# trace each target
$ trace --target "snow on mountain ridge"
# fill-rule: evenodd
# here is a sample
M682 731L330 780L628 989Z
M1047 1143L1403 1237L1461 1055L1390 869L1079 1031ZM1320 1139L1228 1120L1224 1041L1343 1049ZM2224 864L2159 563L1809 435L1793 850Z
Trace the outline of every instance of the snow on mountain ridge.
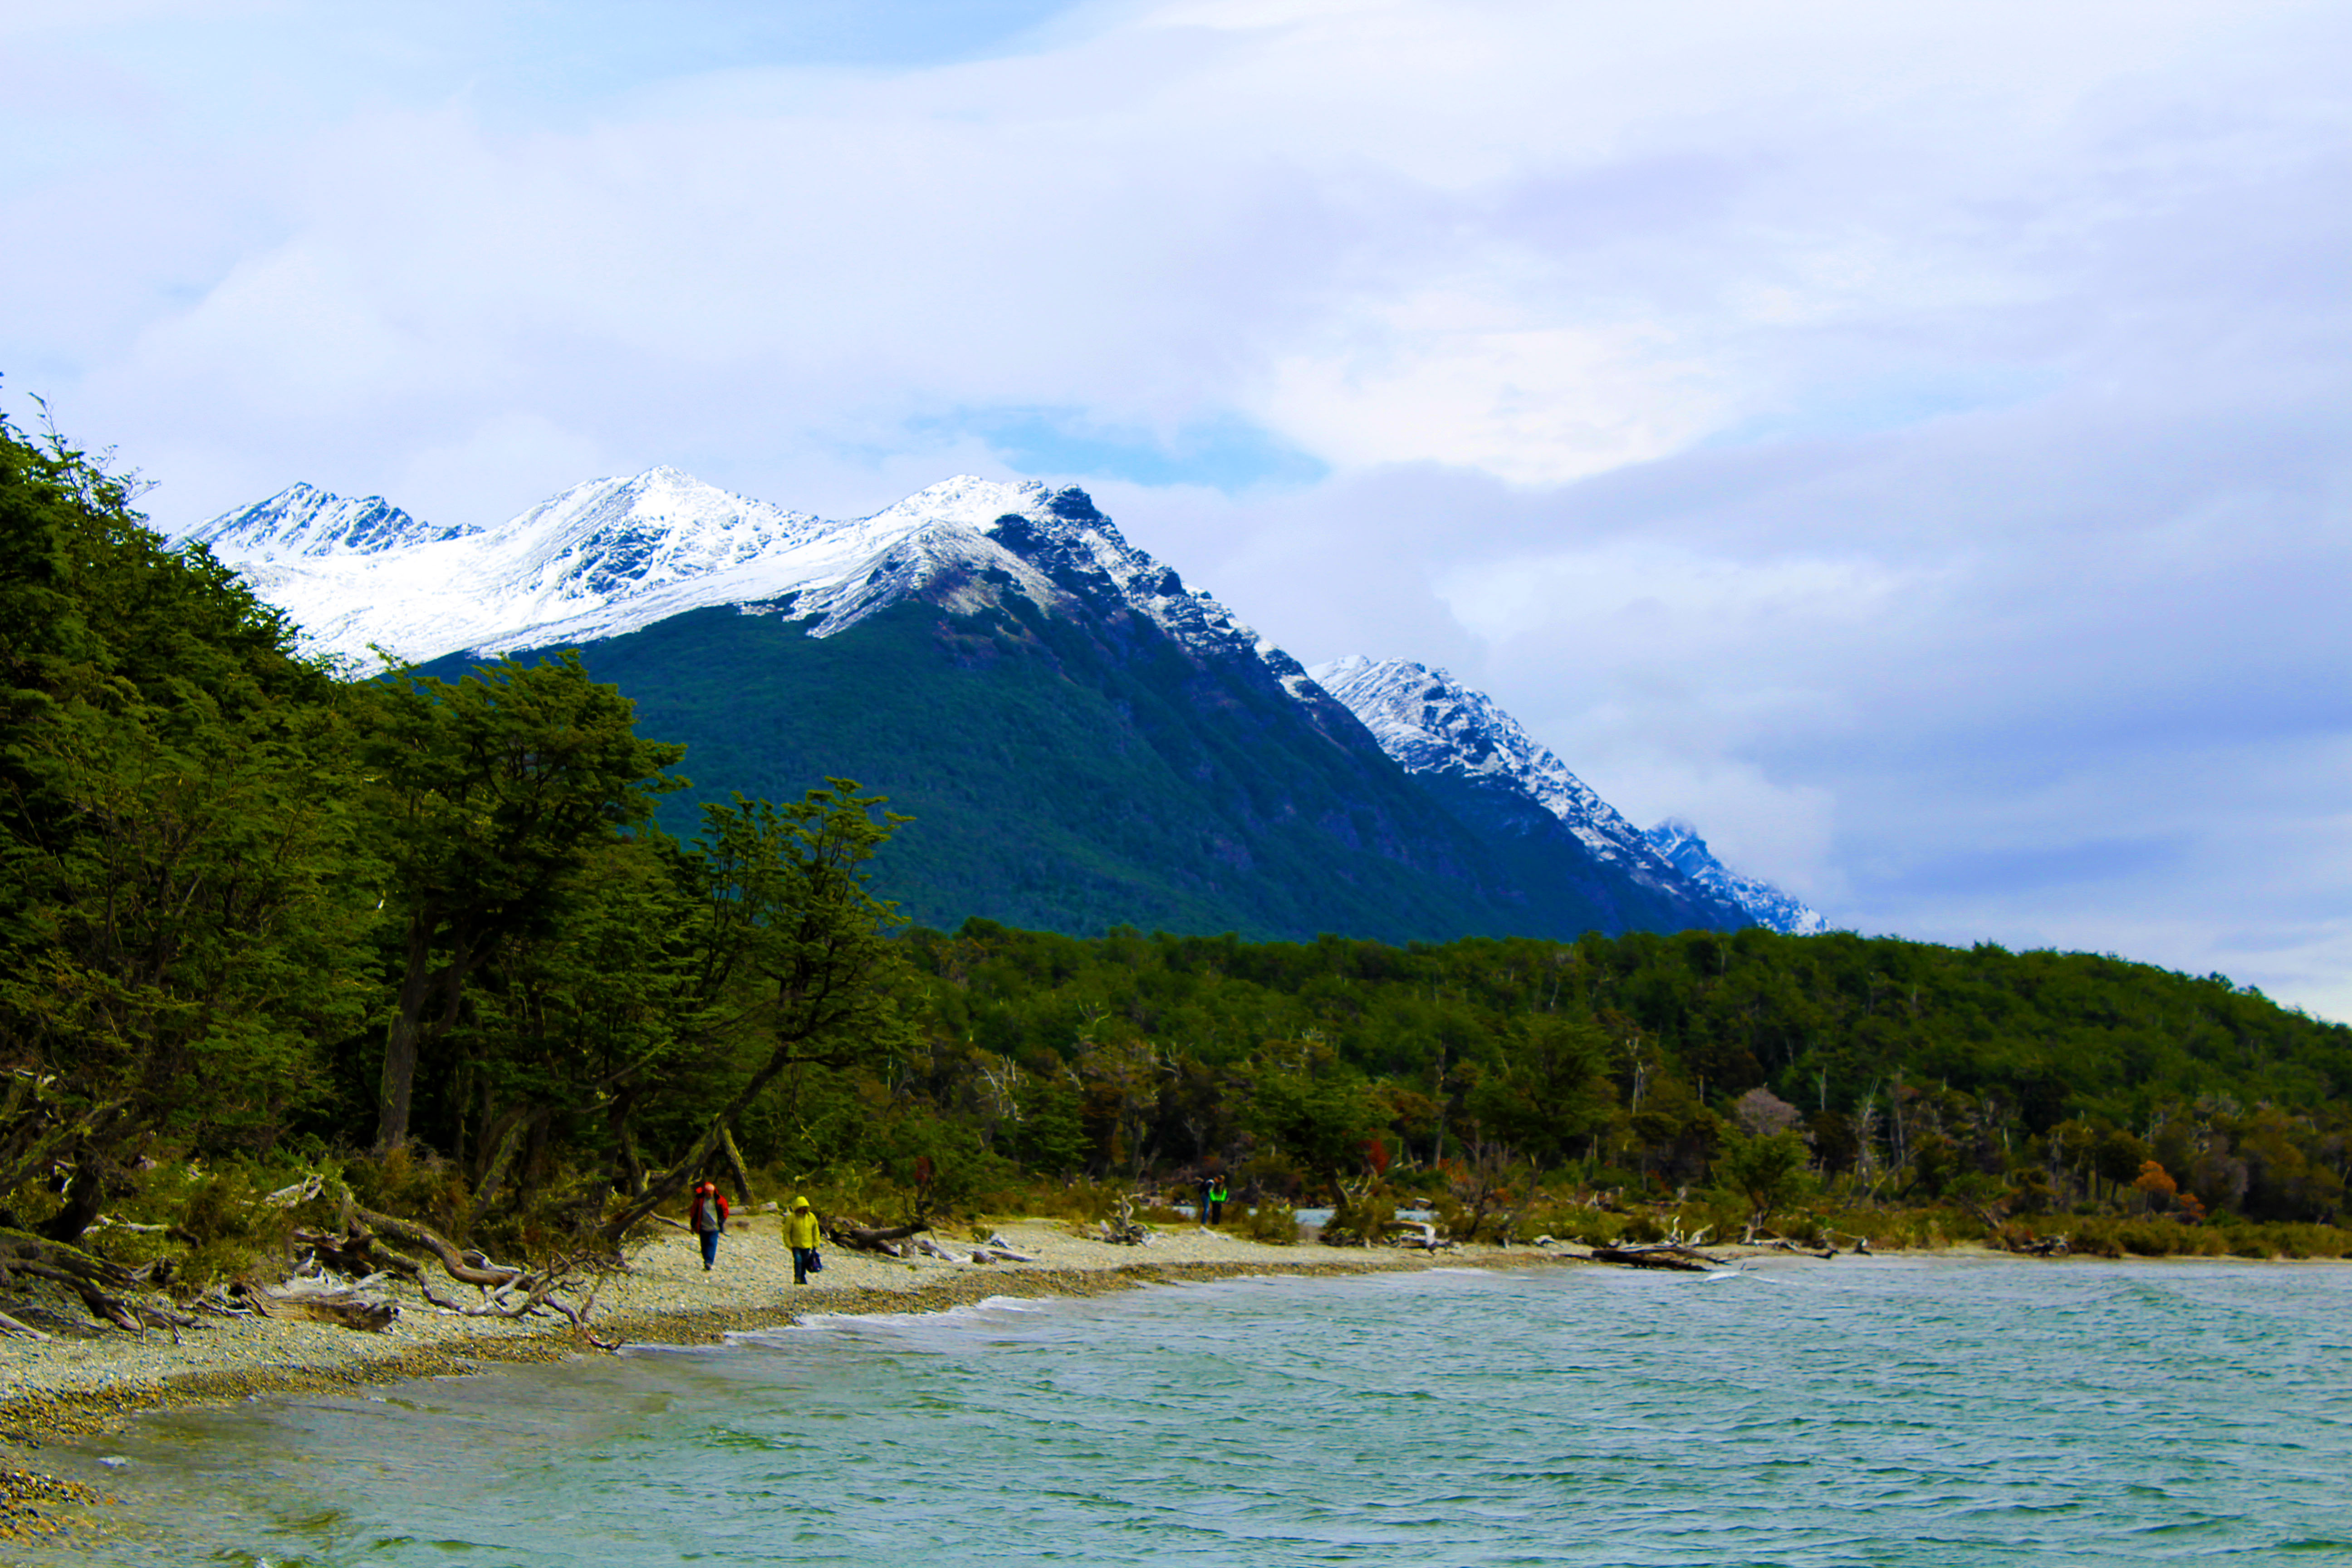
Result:
M220 552L226 549L247 558L317 557L344 552L370 552L460 537L478 531L470 527L432 528L379 496L353 499L338 497L299 481L277 495L212 521L189 537Z
M328 535L307 519L358 505L300 486L195 531L223 561L246 572L263 596L292 614L310 647L358 658L377 644L404 658L424 659L463 648L524 647L537 626L593 624L629 599L719 575L804 539L822 521L718 489L672 468L627 478L593 480L566 490L498 528L405 528Z
M1645 837L1666 860L1692 880L1740 906L1759 924L1786 934L1807 935L1827 931L1827 920L1801 900L1764 880L1730 870L1716 857L1690 823L1670 816L1645 831Z
M1407 772L1436 772L1500 782L1516 787L1552 814L1601 859L1612 861L1640 879L1681 879L1767 928L1791 934L1811 934L1828 929L1824 919L1801 901L1767 882L1732 871L1715 858L1692 826L1674 818L1643 833L1602 800L1485 694L1464 686L1444 670L1399 660L1378 661L1354 655L1313 667L1307 673L1356 715Z
M1669 870L1642 834L1481 691L1465 687L1444 670L1401 660L1375 661L1358 654L1311 667L1307 673L1364 722L1391 757L1410 772L1445 771L1511 783L1561 821L1597 858L1626 869L1654 875Z
M1296 695L1304 672L1208 595L1186 591L1177 574L1129 544L1080 489L955 476L861 520L830 521L733 495L668 467L635 476L587 480L494 529L431 530L397 512L406 526L326 529L314 519L359 506L301 486L207 524L195 533L296 619L313 648L356 658L374 645L417 661L457 651L493 653L600 640L697 608L723 605L812 620L811 636L829 636L912 594L925 591L948 609L972 613L1008 587L1049 608L1081 592L1108 592L1197 651L1237 652L1264 661Z
M376 497L352 501L301 484L205 524L193 534L294 618L312 648L358 658L373 646L418 662L457 652L489 654L598 642L695 610L730 605L742 614L785 616L826 637L911 596L967 616L1002 605L1015 592L1050 614L1132 613L1148 618L1198 658L1243 661L1294 699L1332 742L1350 750L1377 745L1408 772L1445 773L1539 806L1601 863L1710 920L1743 910L1776 930L1822 930L1820 916L1766 884L1728 872L1696 840L1642 834L1487 697L1426 666L1352 657L1307 669L1125 537L1081 489L955 476L860 520L830 521L730 493L667 467L576 485L497 528L429 526ZM1690 844L1712 875L1683 867Z

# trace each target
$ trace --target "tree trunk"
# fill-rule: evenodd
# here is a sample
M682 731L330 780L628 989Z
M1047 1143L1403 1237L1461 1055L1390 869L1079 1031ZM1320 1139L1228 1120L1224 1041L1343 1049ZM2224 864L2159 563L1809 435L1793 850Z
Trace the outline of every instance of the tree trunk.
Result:
M720 1131L720 1150L727 1161L739 1200L743 1205L748 1205L753 1201L747 1167L730 1129L722 1127Z
M1684 1250L1666 1247L1595 1247L1589 1255L1594 1261L1649 1268L1699 1272L1711 1271L1713 1265Z
M800 1055L797 1041L780 1044L763 1065L705 1125L678 1159L673 1161L635 1199L602 1226L602 1237L616 1247L627 1231L683 1190L695 1173L701 1171L723 1140L730 1137L732 1124L786 1068L802 1062L828 1060L823 1054Z
M525 1269L492 1263L478 1252L465 1252L426 1226L355 1205L352 1213L373 1229L414 1246L422 1247L438 1258L448 1275L463 1282L490 1289L509 1284L524 1277Z
M824 1222L821 1231L825 1238L838 1245L894 1257L902 1256L896 1245L932 1227L919 1221L906 1226L892 1227L866 1226L845 1218Z
M93 1149L86 1145L81 1150L64 1202L58 1213L38 1227L37 1233L48 1240L68 1244L77 1243L96 1219L105 1201L107 1162Z
M408 934L406 967L393 1019L388 1026L379 1094L379 1123L374 1152L384 1154L406 1141L409 1133L414 1079L418 1060L423 1012L431 988L429 922L421 916L412 921Z
M642 1193L645 1184L645 1168L629 1118L637 1090L633 1087L618 1089L606 1108L607 1129L614 1149L614 1184L633 1197Z
M529 1113L519 1106L504 1118L468 1208L467 1223L467 1230L482 1217L495 1199L522 1141Z

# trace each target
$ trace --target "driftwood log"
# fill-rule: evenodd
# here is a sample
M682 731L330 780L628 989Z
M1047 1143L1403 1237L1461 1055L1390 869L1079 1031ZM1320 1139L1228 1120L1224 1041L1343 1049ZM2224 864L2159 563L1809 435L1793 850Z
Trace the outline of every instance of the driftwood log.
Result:
M845 1215L822 1221L822 1234L835 1244L858 1250L900 1258L909 1256L914 1249L902 1246L919 1234L932 1229L927 1222L918 1221L908 1225L887 1228L870 1226Z
M352 1214L374 1230L432 1253L453 1279L490 1290L515 1284L525 1279L526 1269L494 1263L477 1249L461 1249L425 1226L354 1205Z
M47 1342L53 1337L30 1326L5 1312L0 1312L0 1337Z
M518 1318L551 1312L568 1320L582 1341L596 1349L614 1350L619 1342L596 1336L587 1325L603 1277L616 1262L603 1253L583 1253L558 1258L535 1270L495 1262L477 1249L461 1248L427 1226L346 1203L346 1233L299 1232L297 1240L310 1248L312 1263L348 1274L399 1273L414 1283L429 1305L465 1316ZM450 1278L477 1288L479 1299L468 1305L437 1294L425 1279L421 1265L380 1246L379 1232L432 1254ZM593 1279L577 1305L560 1299L562 1295L581 1296L583 1275Z
M1594 1247L1590 1255L1595 1261L1639 1268L1698 1272L1711 1272L1715 1265L1696 1253L1670 1243L1651 1247Z
M2064 1257L2070 1254L2069 1239L2063 1234L2029 1238L2013 1238L2005 1241L2007 1249L2019 1255L2041 1258Z
M297 1228L291 1237L298 1247L307 1250L318 1264L347 1277L362 1278L381 1273L394 1273L415 1282L422 1278L422 1267L413 1259L382 1247L377 1237L355 1219L344 1234Z
M1150 1226L1134 1219L1134 1201L1131 1196L1120 1199L1118 1215L1105 1220L1091 1233L1080 1232L1112 1245L1131 1246L1150 1246L1152 1240Z
M999 1233L987 1242L972 1244L968 1249L947 1246L927 1237L914 1237L908 1245L919 1254L957 1265L992 1265L1003 1262L1034 1262L1035 1257L1013 1249Z
M1437 1226L1432 1221L1391 1220L1382 1224L1385 1244L1394 1247L1434 1252L1459 1247L1459 1242L1440 1237Z
M247 1304L257 1315L275 1319L302 1318L378 1333L388 1331L398 1316L397 1305L357 1289L316 1289L273 1291L238 1280L228 1289L231 1299Z

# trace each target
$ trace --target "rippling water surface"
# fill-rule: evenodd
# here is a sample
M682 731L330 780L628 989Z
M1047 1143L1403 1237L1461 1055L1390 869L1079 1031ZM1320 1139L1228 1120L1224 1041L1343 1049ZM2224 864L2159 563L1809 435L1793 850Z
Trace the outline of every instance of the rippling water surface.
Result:
M671 1350L404 1386L373 1400L298 1400L148 1421L109 1448L134 1526L107 1561L293 1564L963 1564L1007 1561L1117 1564L1926 1564L2352 1561L2352 1268L1844 1259L1701 1278L1586 1268L1223 1282L1067 1302L1002 1302L938 1317L835 1319L704 1350Z

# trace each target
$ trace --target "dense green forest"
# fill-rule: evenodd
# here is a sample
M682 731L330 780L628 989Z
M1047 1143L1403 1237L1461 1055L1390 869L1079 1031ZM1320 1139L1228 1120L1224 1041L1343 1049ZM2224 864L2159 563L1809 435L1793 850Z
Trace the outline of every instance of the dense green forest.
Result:
M2000 1237L2130 1220L2221 1236L2241 1223L2332 1224L2340 1216L2352 1129L2352 1034L2231 985L2104 957L1747 931L1393 944L1329 938L1298 944L1114 931L1086 940L969 921L952 934L908 926L887 903L891 837L925 832L843 779L784 802L708 802L683 839L656 821L682 749L637 735L630 704L567 656L441 680L411 669L363 680L299 655L294 628L200 549L172 550L133 510L137 486L54 437L0 428L0 1271L96 1270L95 1253L156 1244L95 1227L108 1211L147 1213L197 1251L235 1227L227 1200L293 1173L329 1171L355 1198L510 1247L614 1243L705 1171L941 1215L1229 1177L1265 1215L1329 1203L1337 1235L1405 1196L1433 1201L1460 1235L1635 1234L1669 1211L1819 1234L1920 1208Z
M1822 1190L1851 1203L1958 1204L1992 1220L2081 1207L2332 1223L2340 1211L2352 1131L2352 1030L2284 1009L2217 976L2192 978L2104 956L1955 948L1841 933L1796 938L1760 930L1549 941L1475 939L1404 948L1332 939L1299 945L1118 932L1087 942L971 922L955 936L917 931L908 940L927 984L919 1057L899 1093L966 1128L972 1146L1139 1181L1155 1169L1228 1163L1283 1192L1335 1202L1374 1174L1407 1191L1444 1192L1507 1169L1523 1191L1545 1183L1653 1195L1723 1183L1726 1163L1750 1166L1778 1140Z

